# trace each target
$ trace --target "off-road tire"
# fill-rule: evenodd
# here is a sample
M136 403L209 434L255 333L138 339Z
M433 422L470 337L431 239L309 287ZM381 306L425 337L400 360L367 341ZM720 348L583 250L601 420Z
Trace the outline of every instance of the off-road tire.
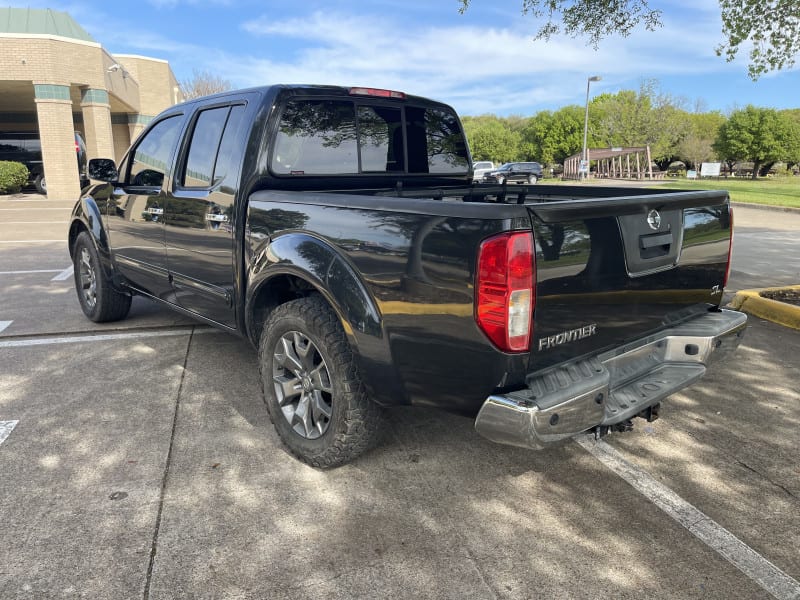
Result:
M337 315L321 297L314 295L285 303L273 310L264 324L259 347L259 361L263 391L267 409L273 424L281 440L290 453L305 463L318 468L332 468L350 462L376 444L381 430L382 411L367 395L358 373L352 351ZM291 423L280 404L279 395L284 395L284 408L289 404L284 393L276 391L276 378L287 377L288 370L276 355L285 349L285 336L291 340L296 333L298 338L309 340L326 366L331 394L326 393L325 398L330 400L330 416L328 420L320 419L322 432L314 430L317 438L313 439L293 429L304 425Z
M73 252L74 280L80 305L85 315L94 322L106 322L120 320L126 317L130 309L132 299L131 295L117 290L105 273L100 262L93 240L88 232L84 231L77 236Z

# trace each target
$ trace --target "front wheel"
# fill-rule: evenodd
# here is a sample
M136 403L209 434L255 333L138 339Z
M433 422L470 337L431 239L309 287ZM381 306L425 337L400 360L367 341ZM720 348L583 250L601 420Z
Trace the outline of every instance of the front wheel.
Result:
M505 182L505 178L501 176L502 177L497 177L497 183L501 185Z
M47 191L46 181L45 180L44 175L40 174L36 176L34 181L34 185L38 193L46 195Z
M287 302L272 311L264 326L259 347L259 359L263 389L268 412L281 441L294 456L317 468L337 467L353 460L374 445L378 437L381 420L380 408L368 398L358 374L354 358L344 331L337 316L325 301L316 295Z
M73 253L74 279L79 301L84 314L91 320L95 322L104 322L120 320L127 316L131 305L131 296L115 289L110 279L105 274L100 263L99 257L93 241L88 232L84 231L77 236Z

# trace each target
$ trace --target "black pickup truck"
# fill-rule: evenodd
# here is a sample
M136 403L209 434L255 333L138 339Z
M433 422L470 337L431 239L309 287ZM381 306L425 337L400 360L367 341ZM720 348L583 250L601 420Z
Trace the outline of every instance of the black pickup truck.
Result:
M477 433L497 442L536 449L583 432L629 428L632 417L656 418L660 401L702 377L712 359L737 346L747 324L744 314L719 308L730 265L732 218L727 193L566 186L472 185L470 156L459 119L449 105L383 89L277 85L210 96L174 106L156 117L120 162L92 159L90 177L101 182L87 189L74 208L68 235L78 297L85 315L96 322L125 318L133 295L143 295L207 323L249 339L258 350L266 405L279 436L293 454L314 466L331 467L351 460L373 444L388 406L410 404L434 406L474 416Z

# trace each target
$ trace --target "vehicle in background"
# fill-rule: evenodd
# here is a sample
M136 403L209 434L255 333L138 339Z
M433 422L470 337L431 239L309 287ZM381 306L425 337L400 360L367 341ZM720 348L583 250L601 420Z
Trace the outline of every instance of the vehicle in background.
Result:
M515 182L513 183L535 184L542 176L542 168L539 162L517 162L513 163L506 163L497 169L490 171L483 176L483 183L495 183L499 184Z
M490 161L478 161L473 164L473 181L478 182L482 181L485 174L495 169L494 163Z
M47 190L43 163L40 137L38 132L34 131L26 132L0 132L0 160L19 162L25 165L29 172L29 183L34 186L39 193L46 194ZM74 147L77 157L81 189L88 184L87 169L87 156L86 145L80 133L76 131L74 135Z

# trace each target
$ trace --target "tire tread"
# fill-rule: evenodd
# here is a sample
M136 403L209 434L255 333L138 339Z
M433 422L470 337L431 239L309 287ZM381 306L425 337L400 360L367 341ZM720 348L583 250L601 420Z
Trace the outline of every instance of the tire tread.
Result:
M266 321L259 346L259 361L262 371L261 381L269 416L285 447L296 458L316 468L324 469L339 466L350 462L374 446L379 439L383 417L380 407L370 400L359 376L351 348L337 316L321 296L313 295L285 303L273 310ZM341 427L335 434L334 440L320 452L313 454L303 452L285 439L276 423L276 419L283 419L282 413L274 414L267 386L272 374L265 372L272 350L267 342L272 325L289 316L303 318L326 345L327 353L334 363L333 371L344 376L340 386L343 393L335 398L334 402L344 402L346 406Z

